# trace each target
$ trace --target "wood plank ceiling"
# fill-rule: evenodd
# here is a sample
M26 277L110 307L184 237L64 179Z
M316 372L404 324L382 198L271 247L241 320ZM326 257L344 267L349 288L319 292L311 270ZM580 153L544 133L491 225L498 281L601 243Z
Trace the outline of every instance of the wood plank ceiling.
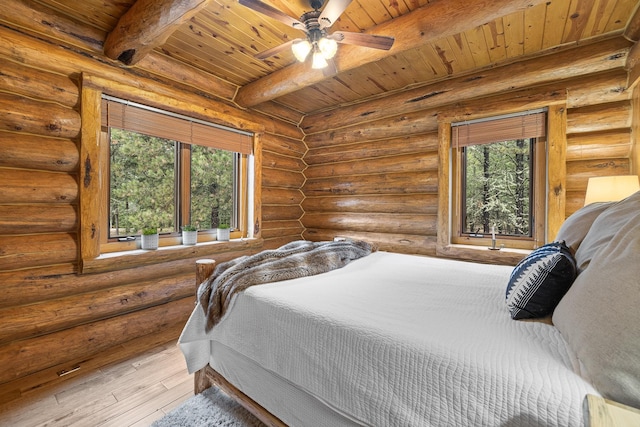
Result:
M419 47L400 52L389 51L390 55L348 70L290 93L278 95L274 100L277 104L304 115L415 86L431 83L590 42L622 35L638 7L638 0L550 0L500 17L449 36L427 41ZM210 0L207 6L179 27L156 51L215 76L240 88L297 62L288 49L263 61L254 58L255 54L301 36L301 32L238 4L237 0ZM427 11L431 6L427 0L354 0L329 31L375 32L376 27L424 7ZM71 18L109 33L135 0L36 0L41 3ZM307 0L262 0L294 18L311 9ZM366 55L367 48L339 45L351 55ZM470 0L468 9L471 13L491 2ZM311 70L309 63L302 71ZM431 0L442 3L448 0ZM420 24L428 27L429 21Z

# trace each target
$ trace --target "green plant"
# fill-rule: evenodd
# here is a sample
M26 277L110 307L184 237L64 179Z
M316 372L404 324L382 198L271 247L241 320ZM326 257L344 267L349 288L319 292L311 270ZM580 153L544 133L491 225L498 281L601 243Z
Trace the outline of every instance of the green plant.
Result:
M183 226L182 227L182 231L197 231L197 227L193 225L188 224Z
M220 229L228 229L230 228L229 224L224 223L220 223L222 224L219 224L217 228Z
M142 231L142 235L153 235L158 233L157 228L151 227L147 228L143 228Z

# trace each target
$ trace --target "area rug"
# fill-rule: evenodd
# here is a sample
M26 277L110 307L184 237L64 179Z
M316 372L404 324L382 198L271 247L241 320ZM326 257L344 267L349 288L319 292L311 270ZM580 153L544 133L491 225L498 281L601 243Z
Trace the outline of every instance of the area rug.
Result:
M211 426L230 427L264 427L265 425L232 399L215 387L211 387L203 392L190 398L181 405L170 412L163 418L154 422L151 427L207 427Z

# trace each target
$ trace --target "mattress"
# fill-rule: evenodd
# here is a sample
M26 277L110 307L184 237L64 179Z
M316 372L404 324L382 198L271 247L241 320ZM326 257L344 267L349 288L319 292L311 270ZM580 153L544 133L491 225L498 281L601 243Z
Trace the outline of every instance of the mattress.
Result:
M223 367L216 360L216 353L236 354L236 359L259 369L318 404L335 413L346 423L375 426L583 426L582 401L587 393L598 395L597 391L578 374L577 361L557 329L544 322L512 321L505 306L505 290L511 267L471 263L437 258L376 252L341 269L311 277L255 286L238 295L223 320L208 333L204 333L204 316L200 307L196 307L180 338L180 345L191 373L209 363L233 382L233 357L226 357ZM265 404L248 389L250 380L236 380L238 387L289 425L319 425L313 417L292 419L287 414L304 412L303 405L284 398L280 402L282 411L271 402ZM270 385L259 383L256 388L269 390Z

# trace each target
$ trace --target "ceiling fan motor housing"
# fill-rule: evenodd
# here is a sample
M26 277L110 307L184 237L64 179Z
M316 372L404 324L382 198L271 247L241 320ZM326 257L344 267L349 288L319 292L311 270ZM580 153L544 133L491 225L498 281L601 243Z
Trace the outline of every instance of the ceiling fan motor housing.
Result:
M320 25L318 19L320 15L320 12L316 10L317 11L308 12L302 15L301 20L305 24L307 33L309 38L310 42L316 42L322 37L326 35L326 31L320 28Z
M324 1L322 0L311 0L310 3L311 7L315 10L320 10L318 9L322 8Z

